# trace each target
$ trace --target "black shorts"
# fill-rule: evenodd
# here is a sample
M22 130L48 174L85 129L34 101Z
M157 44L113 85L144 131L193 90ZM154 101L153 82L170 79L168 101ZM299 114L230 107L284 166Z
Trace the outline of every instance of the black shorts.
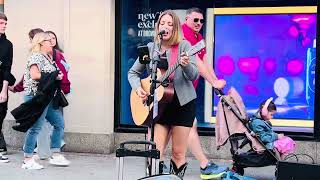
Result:
M192 127L196 114L196 99L193 100L182 106L181 107L177 96L175 92L174 95L172 102L168 104L159 120L156 122L159 124L173 126L177 126Z

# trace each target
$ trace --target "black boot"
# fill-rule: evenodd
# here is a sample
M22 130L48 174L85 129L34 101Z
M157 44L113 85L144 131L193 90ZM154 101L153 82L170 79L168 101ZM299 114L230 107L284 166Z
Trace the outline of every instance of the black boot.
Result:
M183 164L183 165L178 168L177 167L174 161L171 159L170 164L170 174L173 174L178 176L182 179L183 179L188 163Z
M164 161L160 161L159 164L159 174L163 174L163 170L165 163L164 165Z

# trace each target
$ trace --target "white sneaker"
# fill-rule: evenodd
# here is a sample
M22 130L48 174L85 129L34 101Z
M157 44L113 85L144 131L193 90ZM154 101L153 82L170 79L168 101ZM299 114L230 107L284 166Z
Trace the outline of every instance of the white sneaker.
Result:
M34 170L39 170L44 168L43 166L39 164L33 159L26 161L24 161L21 168L25 169Z
M66 144L64 140L61 140L61 149L60 147L61 151L64 149L64 148Z
M9 161L10 160L6 157L2 155L0 155L0 163L8 163Z
M71 162L64 157L63 155L59 154L60 155L55 155L50 158L49 163L53 165L60 166L69 166Z
M34 153L38 153L38 148L37 146L34 150Z
M34 154L32 158L37 161L42 160L49 160L50 157L46 156L41 157L37 154Z
M32 158L37 161L41 160L40 159L40 158L38 154L34 154Z

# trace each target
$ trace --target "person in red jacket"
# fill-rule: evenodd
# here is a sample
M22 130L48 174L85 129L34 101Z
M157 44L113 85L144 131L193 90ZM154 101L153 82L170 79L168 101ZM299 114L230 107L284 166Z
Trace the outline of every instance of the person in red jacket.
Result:
M219 177L227 170L226 167L221 167L212 162L210 162L204 153L201 147L200 139L197 130L197 120L195 119L194 123L189 135L188 142L188 146L193 154L200 163L200 175L201 179L214 179ZM186 14L185 21L182 25L183 34L185 39L189 41L193 45L204 39L200 33L199 33L204 23L204 19L202 10L194 7L187 10ZM222 89L226 85L226 81L222 79L218 79L215 73L212 65L207 62L207 57L206 50L204 49L198 53L196 57L197 65L200 74L203 78L209 82L211 86L218 89ZM197 88L198 82L199 79L195 79L197 80L193 81L194 88Z
M70 68L70 67L67 63L63 55L63 50L59 47L56 34L52 31L45 31L49 33L51 37L51 41L53 45L53 51L52 53L53 59L64 76L61 82L61 88L64 94L69 94L70 92L70 86L71 84L68 78L68 72Z

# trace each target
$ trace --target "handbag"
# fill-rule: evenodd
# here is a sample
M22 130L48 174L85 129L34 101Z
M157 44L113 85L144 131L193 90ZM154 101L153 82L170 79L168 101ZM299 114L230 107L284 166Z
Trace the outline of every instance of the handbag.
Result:
M65 107L69 105L67 98L66 99L65 95L61 89L59 95L59 100L58 105L61 107Z

